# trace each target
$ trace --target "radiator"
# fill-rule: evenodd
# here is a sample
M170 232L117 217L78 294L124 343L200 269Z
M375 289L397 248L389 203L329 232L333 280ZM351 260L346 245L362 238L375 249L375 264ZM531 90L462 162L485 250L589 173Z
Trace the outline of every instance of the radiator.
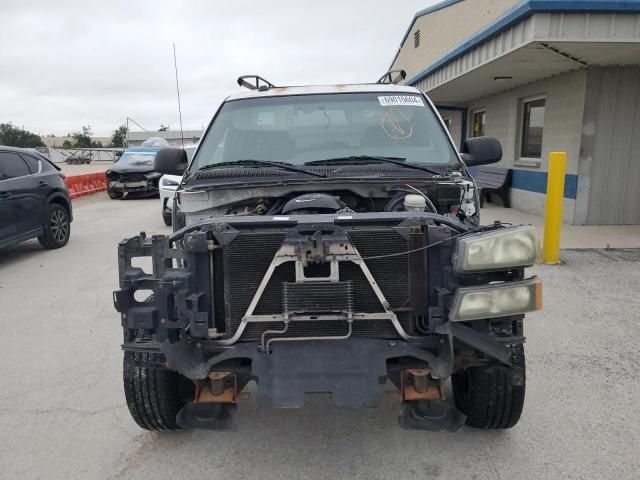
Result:
M225 325L227 333L232 334L236 331L268 268L286 235L286 229L272 229L266 230L241 230L236 238L222 248L222 275L217 271L215 288L217 305L224 305ZM388 258L364 260L405 330L410 330L408 312L402 311L408 301L408 255ZM408 250L407 240L390 227L345 227L351 241L363 258L402 252ZM340 262L340 282L349 282L353 312L375 313L384 311L371 287L359 267L351 262ZM286 282L295 282L294 263L286 263L277 267L254 313L258 315L279 314L284 313L283 296ZM335 336L347 334L348 326L345 321L330 321L312 320L308 321L294 321L290 323L287 336ZM374 338L398 338L398 333L389 320L359 320L353 322L353 335ZM249 323L239 341L257 341L264 330L282 329L283 322L267 322L263 323ZM311 265L306 272L307 276L324 276L327 265ZM345 299L338 299L336 305L343 306ZM220 280L225 284L223 289L219 284Z

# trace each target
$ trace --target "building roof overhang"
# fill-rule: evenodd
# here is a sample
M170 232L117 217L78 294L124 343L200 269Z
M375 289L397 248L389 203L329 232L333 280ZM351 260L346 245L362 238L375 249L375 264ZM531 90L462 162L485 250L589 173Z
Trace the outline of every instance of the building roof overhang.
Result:
M437 102L463 102L561 73L590 66L598 66L640 64L640 0L530 0L522 3L406 82L425 91Z

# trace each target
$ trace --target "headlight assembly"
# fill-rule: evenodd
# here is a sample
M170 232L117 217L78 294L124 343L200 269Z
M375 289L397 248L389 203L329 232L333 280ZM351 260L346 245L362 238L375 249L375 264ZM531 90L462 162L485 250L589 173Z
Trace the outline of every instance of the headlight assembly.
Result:
M167 187L176 187L180 184L179 183L164 176L161 180L161 185Z
M542 284L540 280L535 278L522 281L488 285L479 287L471 287L459 288L456 293L450 313L450 321L465 321L492 318L525 313L542 309Z
M536 227L528 226L503 229L462 238L458 240L454 264L456 273L468 273L482 271L502 270L514 267L522 267L534 264L538 254L538 241Z

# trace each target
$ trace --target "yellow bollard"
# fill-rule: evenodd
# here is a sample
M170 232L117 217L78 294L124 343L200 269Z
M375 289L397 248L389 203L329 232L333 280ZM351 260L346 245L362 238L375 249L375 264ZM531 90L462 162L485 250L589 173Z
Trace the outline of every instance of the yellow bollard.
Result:
M564 190L567 156L566 152L551 152L549 155L549 167L547 184L546 207L543 247L543 261L548 264L556 264L560 262L559 250L560 248L560 238L562 219L562 213Z

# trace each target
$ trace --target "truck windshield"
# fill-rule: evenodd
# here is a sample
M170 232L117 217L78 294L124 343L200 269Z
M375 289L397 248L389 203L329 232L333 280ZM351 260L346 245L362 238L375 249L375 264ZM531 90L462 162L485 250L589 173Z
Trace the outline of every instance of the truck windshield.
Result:
M255 98L230 101L224 104L202 143L191 169L195 170L216 163L244 160L276 161L297 164L327 159L356 156L374 156L399 158L411 163L436 164L449 164L457 162L455 151L441 124L423 97L417 94L383 93L322 94Z

